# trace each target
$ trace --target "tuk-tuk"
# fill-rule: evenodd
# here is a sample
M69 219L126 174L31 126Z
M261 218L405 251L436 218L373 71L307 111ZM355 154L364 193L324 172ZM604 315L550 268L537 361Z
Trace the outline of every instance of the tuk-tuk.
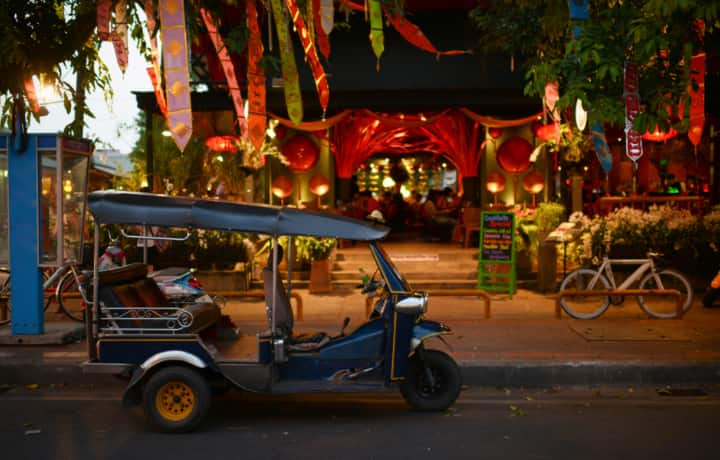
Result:
M126 237L181 240L187 237L148 236L147 232L130 233L129 229L157 226L178 229L206 229L271 235L273 243L268 265L262 270L269 328L255 337L240 336L229 343L208 332L220 324L221 310L209 295L173 305L162 293L142 262L100 272L96 263L91 278L92 307L86 315L89 360L83 365L86 372L114 373L130 379L122 401L127 404L142 404L151 421L162 431L180 432L194 429L207 413L213 388L225 385L251 392L278 393L380 391L396 384L409 405L416 410L442 411L454 403L461 389L461 373L455 361L446 353L424 347L427 339L451 333L445 325L424 318L428 305L428 293L413 291L378 242L388 234L389 228L341 216L284 207L129 192L101 191L89 194L88 205L95 222L94 249L98 254L102 225L120 225ZM300 334L295 329L289 289L284 286L277 269L281 250L277 240L281 236L329 237L367 242L378 269L364 282L363 293L379 291L371 318L351 332L345 333L346 322L337 336L326 333Z

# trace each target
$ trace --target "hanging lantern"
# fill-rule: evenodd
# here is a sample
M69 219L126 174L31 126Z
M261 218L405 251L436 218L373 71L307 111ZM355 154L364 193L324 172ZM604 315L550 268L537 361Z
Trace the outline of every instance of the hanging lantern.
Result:
M273 195L281 199L281 204L284 205L284 199L291 195L293 189L293 185L292 181L288 178L284 176L280 176L273 180L271 188Z
M554 123L546 124L539 123L539 125L535 131L534 129L534 135L538 138L544 141L549 141L557 139L559 131L559 126Z
M544 188L544 180L543 175L536 171L532 171L523 177L522 184L524 190L532 194L532 208L536 207L536 194L540 193Z
M660 131L657 124L652 132L648 131L642 135L642 139L650 141L659 142L663 142L676 137L678 133L671 127L668 132Z
M289 166L293 171L300 172L307 171L313 167L317 161L319 154L319 149L317 145L305 136L301 134L297 134L290 139L283 145L282 150L283 154L289 162Z
M503 191L505 187L506 181L504 174L497 172L492 172L487 174L486 179L486 189L491 193L493 193L494 201L494 205L497 206L497 193Z
M489 127L488 130L488 134L491 138L496 139L498 139L502 134L502 128L494 127Z
M518 137L513 137L504 141L497 152L496 158L499 165L503 170L509 173L514 174L520 173L527 169L530 165L530 155L532 152L532 145L525 139Z
M208 149L213 152L223 152L234 153L238 151L237 145L238 139L237 137L228 135L217 135L215 136L211 136L205 139L205 144Z

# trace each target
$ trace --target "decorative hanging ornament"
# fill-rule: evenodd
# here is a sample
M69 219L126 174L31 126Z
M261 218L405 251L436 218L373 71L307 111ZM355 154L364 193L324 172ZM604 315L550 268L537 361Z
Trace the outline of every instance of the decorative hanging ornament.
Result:
M369 0L370 27L371 29L370 34L370 38L373 51L377 59L376 69L379 73L380 65L380 58L384 51L384 37L382 15L382 10L380 0Z
M187 48L184 3L179 0L160 0L159 4L165 76L166 82L166 96L168 107L168 127L175 142L182 153L192 134L192 112L190 94L188 64L187 59L188 55Z
M584 131L587 123L587 115L588 117L587 111L583 108L582 100L578 98L576 102L575 111L575 121L577 126L580 131Z
M284 204L284 199L292 194L293 186L292 181L288 178L284 176L280 176L272 181L271 188L273 195L281 199L281 204L285 205Z
M648 131L643 134L642 139L650 141L659 142L663 142L673 138L677 136L677 131L671 128L667 132L659 130L658 126L656 125L653 131Z
M208 149L213 152L237 153L238 149L237 145L238 139L237 137L229 135L218 135L214 136L211 136L205 139L205 144Z
M502 135L502 128L494 127L489 127L488 130L488 135L493 139L497 139L501 137Z
M255 0L247 0L246 4L247 14L246 20L249 33L248 44L248 68L247 72L248 90L248 130L245 134L250 140L256 150L261 151L265 140L267 123L266 112L266 83L265 73L260 65L263 55L263 47L259 27Z
M626 61L624 69L624 92L623 96L626 106L625 115L626 154L637 166L637 162L643 154L642 136L633 127L633 122L639 111L640 107L638 71L637 64Z
M613 159L609 149L603 127L600 121L595 121L591 128L591 132L595 151L599 161L606 174L611 170L613 163Z
M97 5L97 11L96 13L97 21L98 39L102 41L106 41L110 39L110 32L109 25L110 21L111 5L111 0L98 0Z
M285 16L281 0L270 0L276 29L281 58L281 66L284 83L283 87L288 114L290 119L297 125L301 124L303 117L303 106L298 73L291 41Z
M320 20L322 29L327 37L332 31L334 26L334 13L335 15L333 0L320 0Z
M691 79L695 81L697 85L697 90L693 89L692 82L689 86L689 93L691 97L690 110L690 125L688 133L688 137L697 152L697 147L701 140L705 119L704 108L705 84L704 80L706 54L703 52L692 57L690 66L691 74Z
M497 152L496 157L499 166L505 171L512 174L517 174L526 170L530 165L530 155L532 152L532 145L525 139L518 137L512 137L504 141Z
M127 31L128 27L127 16L127 0L118 0L115 7L114 29L111 34L112 41L116 57L120 70L124 74L127 68L128 62L128 38Z
M307 171L313 167L317 161L319 154L319 150L318 146L304 135L300 134L296 134L282 146L282 153L288 161L291 169L296 172L303 172Z

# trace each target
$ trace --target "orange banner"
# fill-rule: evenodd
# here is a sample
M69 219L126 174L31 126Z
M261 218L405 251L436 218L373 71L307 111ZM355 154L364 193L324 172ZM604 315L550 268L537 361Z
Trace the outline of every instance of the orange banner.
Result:
M266 87L265 74L260 64L263 54L263 47L258 22L255 0L247 0L246 6L247 10L247 26L249 31L248 50L248 130L246 134L256 149L260 151L265 140L267 123L266 114Z

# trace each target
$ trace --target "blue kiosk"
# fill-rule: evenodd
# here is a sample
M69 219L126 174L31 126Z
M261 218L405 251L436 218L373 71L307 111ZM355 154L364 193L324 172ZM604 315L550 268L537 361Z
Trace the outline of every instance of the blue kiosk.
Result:
M12 288L10 296L10 325L13 336L45 334L43 290L43 270L57 268L66 263L81 263L82 255L89 170L93 147L90 141L73 139L56 134L28 134L22 145L13 142L9 135L0 133L0 266L9 267L12 279Z

